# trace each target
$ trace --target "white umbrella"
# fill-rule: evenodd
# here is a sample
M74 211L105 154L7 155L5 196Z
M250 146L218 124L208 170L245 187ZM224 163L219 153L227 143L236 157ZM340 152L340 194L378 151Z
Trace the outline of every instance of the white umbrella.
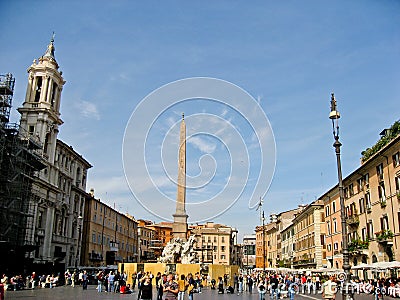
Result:
M372 265L366 264L367 263L363 263L361 264L356 266L352 266L351 269L355 270L366 269L371 269L376 268Z
M372 264L372 267L375 269L381 269L381 270L393 268L400 268L400 262L396 261L392 261L390 262L377 262Z

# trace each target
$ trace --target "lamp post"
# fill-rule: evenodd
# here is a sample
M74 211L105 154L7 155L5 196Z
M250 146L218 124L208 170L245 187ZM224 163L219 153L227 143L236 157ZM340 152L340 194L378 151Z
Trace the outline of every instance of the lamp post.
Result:
M334 142L333 146L335 149L337 165L338 181L339 196L341 213L342 241L342 249L343 265L342 265L345 277L343 282L342 297L343 300L352 299L351 293L349 293L350 281L350 275L351 277L349 260L348 243L347 228L343 186L341 164L340 152L340 148L342 145L339 140L339 125L338 121L340 117L340 115L337 109L337 105L336 100L333 93L331 95L331 111L328 117L331 119L333 132Z

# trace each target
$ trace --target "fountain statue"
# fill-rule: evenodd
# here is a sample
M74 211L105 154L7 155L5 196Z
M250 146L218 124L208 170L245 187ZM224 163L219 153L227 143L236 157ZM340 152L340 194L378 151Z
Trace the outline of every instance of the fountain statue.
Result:
M196 242L195 236L190 236L188 241L184 242L181 238L175 238L170 241L163 250L162 255L159 260L162 263L174 263L178 262L179 258L182 264L192 264L198 262L197 255L196 251L194 249L194 245Z

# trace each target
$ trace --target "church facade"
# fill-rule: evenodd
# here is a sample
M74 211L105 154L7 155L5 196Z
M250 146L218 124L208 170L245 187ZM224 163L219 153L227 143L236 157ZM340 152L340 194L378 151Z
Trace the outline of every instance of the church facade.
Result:
M44 55L34 61L28 69L28 82L25 100L18 110L21 116L20 121L20 128L36 138L42 143L45 166L34 180L32 189L36 196L30 205L34 212L33 229L30 234L36 248L29 254L34 267L37 271L44 270L63 271L66 267L80 265L80 249L81 233L78 229L82 224L86 191L87 170L92 167L90 163L74 150L72 146L58 139L59 128L63 123L60 112L61 95L65 82L54 55L55 50L53 37Z

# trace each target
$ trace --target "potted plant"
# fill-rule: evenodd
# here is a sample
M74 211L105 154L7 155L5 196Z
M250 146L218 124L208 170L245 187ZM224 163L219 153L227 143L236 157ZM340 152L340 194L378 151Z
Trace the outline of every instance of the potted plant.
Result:
M383 241L393 238L393 236L394 236L392 231L388 229L384 230L382 230L378 232L375 233L376 237L378 241Z

